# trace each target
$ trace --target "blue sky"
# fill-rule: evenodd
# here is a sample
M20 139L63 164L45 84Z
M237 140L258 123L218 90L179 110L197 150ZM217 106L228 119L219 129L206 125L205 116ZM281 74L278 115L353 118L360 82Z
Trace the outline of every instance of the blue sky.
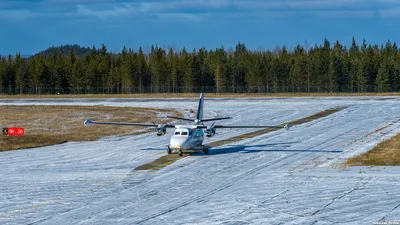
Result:
M136 49L140 46L147 48L153 44L163 47L185 48L190 49L203 47L210 49L222 46L234 48L239 41L252 49L274 49L276 45L285 45L290 47L307 42L310 45L321 44L326 36L332 43L336 40L349 46L353 35L360 44L364 37L368 43L379 44L384 43L389 39L393 42L400 42L400 0L212 0L80 0L0 0L0 54L20 52L24 54L33 54L53 45L76 44L99 47L103 42L112 52L120 51L124 45Z

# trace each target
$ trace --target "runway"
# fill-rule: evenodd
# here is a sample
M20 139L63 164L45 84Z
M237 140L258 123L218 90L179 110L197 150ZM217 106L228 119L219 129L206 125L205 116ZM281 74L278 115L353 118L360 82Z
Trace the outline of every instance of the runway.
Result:
M194 154L157 170L133 170L138 166L148 163L166 154L166 146L169 141L171 130L164 136L159 137L154 133L131 136L113 136L90 142L71 142L59 145L0 153L0 224L313 224L371 224L388 221L400 221L400 169L396 167L345 167L340 164L348 158L369 150L379 143L400 132L400 97L361 97L222 99L208 99L206 94L204 117L233 116L232 120L219 122L225 125L276 125L303 118L330 108L347 107L333 114L292 127L290 131L280 130L210 149L210 155ZM0 105L102 105L107 106L172 108L181 109L185 117L194 116L189 109L196 109L198 99L109 99L38 99L16 100L0 100ZM205 143L228 139L258 129L220 129L213 138L207 139Z

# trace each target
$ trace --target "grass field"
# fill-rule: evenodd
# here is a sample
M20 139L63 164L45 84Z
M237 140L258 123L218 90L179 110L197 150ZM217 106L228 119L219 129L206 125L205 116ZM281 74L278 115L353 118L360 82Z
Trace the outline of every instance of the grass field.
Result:
M125 126L109 126L95 125L87 127L83 123L85 119L108 121L135 122L152 122L171 121L161 118L157 118L157 113L166 113L176 116L182 116L179 112L164 109L162 111L149 108L117 107L89 106L1 106L0 123L2 127L25 127L25 135L21 137L0 136L0 151L13 150L58 144L69 141L86 141L95 140L101 137L115 135L122 135L140 133L151 131L152 129L148 128Z
M177 98L190 97L197 98L199 95L199 93L160 93L156 94L96 94L64 95L0 95L0 99L8 99L31 98ZM271 94L263 93L218 93L205 93L208 98L230 98L263 97L324 97L347 96L400 96L400 92L388 92L386 93L269 93Z
M358 156L350 159L344 165L353 166L400 166L400 133L390 139L377 145L374 149Z

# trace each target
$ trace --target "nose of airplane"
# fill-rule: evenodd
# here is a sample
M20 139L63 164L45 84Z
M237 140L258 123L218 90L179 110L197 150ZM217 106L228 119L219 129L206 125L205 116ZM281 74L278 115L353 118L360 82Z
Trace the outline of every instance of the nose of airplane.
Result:
M183 148L181 149L185 148L185 143L187 139L186 137L176 137L172 136L170 142L170 146L174 148Z

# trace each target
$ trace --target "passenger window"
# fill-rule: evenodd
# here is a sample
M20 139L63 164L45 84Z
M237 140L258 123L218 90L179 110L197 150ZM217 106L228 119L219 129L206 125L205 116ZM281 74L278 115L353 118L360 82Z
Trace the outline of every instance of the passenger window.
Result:
M182 132L182 136L183 135L187 136L188 134L188 132Z
M180 135L180 134L179 130L178 132L175 132L175 135Z

